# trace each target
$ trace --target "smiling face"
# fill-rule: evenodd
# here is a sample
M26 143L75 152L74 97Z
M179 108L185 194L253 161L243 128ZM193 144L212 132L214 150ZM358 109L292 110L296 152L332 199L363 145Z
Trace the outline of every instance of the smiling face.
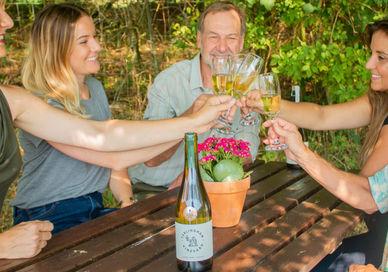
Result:
M5 36L6 30L12 28L13 26L13 21L11 17L6 13L5 8L3 1L0 1L0 57L5 57L6 55Z
M211 55L221 55L225 54L232 55L238 53L242 49L244 37L241 33L241 24L239 16L236 11L230 10L226 11L210 13L205 17L202 31L197 34L197 45L201 50L201 61L210 66L211 64Z
M74 40L70 57L70 64L76 76L80 83L83 83L85 76L96 73L100 70L100 64L98 60L98 54L101 49L100 45L96 38L94 22L92 20L89 16L82 16L77 22L74 31Z
M370 47L372 54L367 63L366 68L372 72L371 80L371 89L375 91L388 91L388 36L383 30L378 30L373 34Z

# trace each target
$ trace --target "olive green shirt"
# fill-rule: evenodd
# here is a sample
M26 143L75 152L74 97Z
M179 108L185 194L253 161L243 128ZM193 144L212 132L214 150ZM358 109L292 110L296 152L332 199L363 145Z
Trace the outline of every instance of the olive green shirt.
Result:
M7 191L12 182L17 176L21 167L22 163L18 145L13 125L11 113L8 104L4 95L0 89L0 211L3 204Z

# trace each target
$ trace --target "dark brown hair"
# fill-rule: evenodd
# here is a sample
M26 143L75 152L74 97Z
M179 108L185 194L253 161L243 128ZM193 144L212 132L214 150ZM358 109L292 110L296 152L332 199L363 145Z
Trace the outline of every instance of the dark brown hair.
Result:
M374 91L369 88L368 96L369 100L372 110L371 117L371 121L365 139L361 152L361 160L363 166L371 153L378 139L383 123L385 119L388 115L388 90L382 91ZM384 19L376 22L372 24L368 25L367 30L369 37L369 44L370 44L372 37L376 32L381 31L385 33L388 38L388 19Z

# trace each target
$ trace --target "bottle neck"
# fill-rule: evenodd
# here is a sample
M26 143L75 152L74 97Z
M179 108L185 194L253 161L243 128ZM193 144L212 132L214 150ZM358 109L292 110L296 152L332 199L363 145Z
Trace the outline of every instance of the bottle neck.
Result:
M186 133L185 136L185 176L186 178L197 174L198 165L197 146L197 134L193 133ZM196 180L196 178L192 179L189 180Z

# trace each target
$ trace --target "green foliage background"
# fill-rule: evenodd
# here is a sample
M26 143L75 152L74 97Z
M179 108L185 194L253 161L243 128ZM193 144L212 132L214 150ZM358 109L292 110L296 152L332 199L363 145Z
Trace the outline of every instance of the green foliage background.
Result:
M280 75L284 99L292 99L290 92L292 84L300 84L302 91L302 100L323 104L330 104L348 101L365 93L368 88L369 74L364 67L369 54L366 44L365 28L368 23L387 15L388 0L244 0L246 1L233 1L246 10L247 18L246 49L254 51L265 59L265 71L275 71ZM101 42L105 50L101 54L102 69L98 76L104 83L116 118L140 119L146 104L146 91L156 74L176 61L193 56L197 51L195 41L197 20L204 7L213 1L183 0L120 0L114 1L100 0L67 1L87 8L93 15ZM19 71L27 43L29 27L35 15L44 4L62 1L21 0L11 1L7 3L9 12L15 20L15 26L9 39L11 57L3 62L1 74L5 82L20 84ZM363 136L363 129L331 132L308 132L311 147L343 169L357 168L358 155ZM276 154L260 153L263 159L283 159Z

